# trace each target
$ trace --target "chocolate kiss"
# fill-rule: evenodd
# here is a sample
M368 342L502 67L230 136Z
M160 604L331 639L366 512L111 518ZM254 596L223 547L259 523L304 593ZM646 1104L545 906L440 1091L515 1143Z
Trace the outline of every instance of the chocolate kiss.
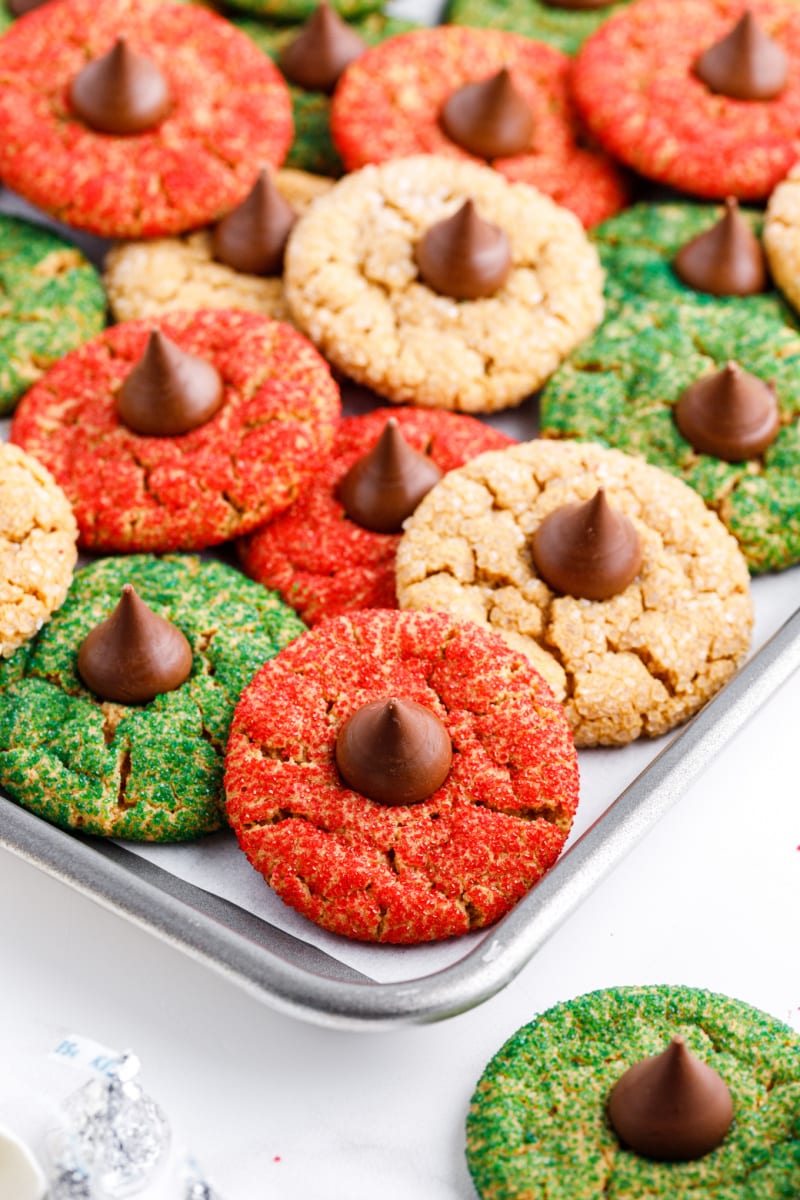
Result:
M154 128L167 114L170 107L170 95L165 77L159 67L149 58L133 51L124 38L119 38L113 48L106 54L89 62L72 81L69 93L72 106L79 117L93 129L110 134L134 134Z
M584 503L567 504L551 512L532 535L531 547L534 564L538 573L550 587L563 594L591 600L603 600L618 594L634 579L640 568L642 559L640 538L633 524L625 515L609 506L603 489L599 489L593 498Z
M688 1161L703 1157L722 1143L733 1120L733 1105L730 1091L721 1076L712 1068L691 1054L681 1037L675 1037L664 1052L636 1063L623 1074L611 1091L608 1104L609 1119L620 1140L637 1154L661 1161Z
M203 359L182 350L159 330L155 328L151 333L143 356L126 377L117 395L116 408L120 419L133 431L146 436L172 436L182 434L207 422L222 404L224 397L222 380L214 367Z
M471 153L486 160L514 155L525 151L529 146L533 135L534 123L530 106L514 84L508 69L504 68L491 78L462 86L452 93L441 110L440 122L444 130L453 141Z
M175 625L154 613L138 596L133 586L127 583L122 589L119 602L109 617L91 630L80 646L77 663L79 673L87 687L104 700L125 704L146 703L160 694L180 687L192 669L192 651L187 639Z
M340 76L349 64L365 52L367 45L324 0L317 7L296 38L287 45L279 56L278 65L288 81L306 90L329 93L333 91Z
M262 276L279 275L282 271L284 252L289 233L297 219L297 215L280 193L269 172L262 168L253 188L245 199L216 225L212 233L212 247L215 258L242 273Z
M414 252L415 261L423 281L436 292L458 299L475 299L492 295L503 285L513 266L510 241L505 232L479 216L471 198L451 217L431 225L416 246Z
M379 439L373 448L353 464L338 484L337 495L350 519L367 530L382 533L400 533L404 519L413 513L420 501L442 477L442 472L431 458L414 450L404 439L395 419L389 418Z
M337 737L335 752L337 766L346 784L371 800L388 806L420 803L432 795L446 779L452 762L452 743L444 724L433 712L417 702L393 698L370 702L354 712L342 726Z
M709 454L729 462L740 462L759 456L774 440L780 428L780 416L774 388L730 361L722 370L701 378L684 391L678 400L674 415L680 432L697 452Z
M788 75L788 59L782 47L760 28L750 10L746 9L742 16L730 32L704 52L695 63L695 74L714 92L742 100L767 100L775 97L784 89Z
M759 239L739 211L737 199L731 197L725 200L725 213L717 223L685 244L675 257L673 265L675 272L684 283L697 291L719 296L747 296L765 291L767 287L766 258Z

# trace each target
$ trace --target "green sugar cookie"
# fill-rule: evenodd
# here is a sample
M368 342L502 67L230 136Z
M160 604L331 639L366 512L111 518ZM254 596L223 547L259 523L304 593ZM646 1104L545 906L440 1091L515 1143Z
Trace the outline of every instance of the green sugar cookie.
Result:
M713 295L695 290L682 282L672 266L675 256L689 241L713 228L721 220L724 206L698 203L640 203L605 221L592 230L591 235L597 247L606 275L604 292L609 312L627 307L641 309L642 302L675 305L726 306L740 304L742 298ZM747 297L747 303L754 310L795 325L797 319L776 288L770 287L767 291ZM755 210L739 209L740 213L760 238L762 232L763 214Z
M737 539L753 574L785 568L800 559L800 336L777 317L753 308L752 298L730 299L724 304L642 304L612 315L549 380L541 396L540 427L543 437L596 441L640 457L674 474L696 489ZM736 464L694 450L677 429L673 409L684 390L702 376L721 369L731 360L766 382L774 381L782 425L776 438L760 456Z
M743 1002L710 992L676 985L604 989L555 1006L511 1037L486 1068L474 1094L467 1122L467 1161L482 1200L685 1200L795 1200L800 1193L800 1038L788 1026ZM698 1160L683 1162L661 1162L641 1157L621 1145L606 1116L607 1095L620 1076L637 1061L661 1053L676 1034L683 1037L690 1052L719 1072L733 1095L734 1120L721 1146Z
M518 33L550 44L570 55L575 54L583 42L607 19L631 1L621 0L615 4L609 3L597 9L578 10L545 3L541 0L451 0L445 13L448 23L493 28Z
M63 606L36 638L0 664L0 783L14 799L51 822L87 833L146 841L184 841L223 826L222 765L229 724L238 695L260 666L306 629L300 620L276 595L223 564L191 557L136 555L95 561L77 574ZM177 625L192 646L193 664L189 677L177 688L139 706L102 701L86 688L77 672L77 651L90 629L111 614L126 583L133 584L138 595L153 611Z
M287 23L302 23L312 15L320 0L231 0L232 7L253 14L257 17ZM348 21L382 9L385 0L328 0L330 6L343 18Z
M0 416L10 412L19 398L53 363L101 330L105 322L105 296L99 274L78 249L49 230L19 218L0 214Z
M284 165L320 175L339 176L344 173L344 166L332 140L329 127L330 97L325 93L306 90L287 81L292 102L294 123L294 138ZM283 49L299 35L302 25L271 25L258 20L236 17L232 22L253 40L260 49L276 62ZM418 27L412 22L390 17L380 13L372 12L349 20L350 27L370 46L375 45L387 38Z

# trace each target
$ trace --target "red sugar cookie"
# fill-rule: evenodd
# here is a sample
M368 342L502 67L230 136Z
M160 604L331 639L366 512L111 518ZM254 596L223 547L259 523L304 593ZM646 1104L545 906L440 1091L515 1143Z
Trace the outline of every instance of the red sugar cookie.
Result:
M219 310L172 314L113 326L58 362L23 398L12 425L11 440L35 455L53 473L73 504L83 548L106 551L201 549L247 532L289 507L328 454L340 408L339 391L324 360L304 337L291 327L255 313ZM175 345L212 363L224 380L223 404L207 423L178 436L144 436L124 426L116 412L115 399L122 383L143 354L154 323Z
M280 166L294 135L288 88L278 70L251 40L222 18L193 4L160 4L147 0L61 0L35 10L17 22L0 40L0 174L5 184L61 221L109 237L144 237L175 233L212 222L245 197L262 165ZM135 52L149 57L165 74L172 105L166 117L149 131L121 136L94 131L75 115L69 100L70 83L89 61L106 54L121 35Z
M433 410L395 407L378 409L360 416L343 418L337 427L331 456L315 475L312 483L285 514L236 543L244 569L251 577L280 592L309 625L357 608L396 608L394 573L395 552L401 535L371 532L349 519L336 493L337 486L350 467L376 444L389 418L395 419L405 441L416 451L426 453L444 473L486 451L511 445L512 439L472 417Z
M678 0L640 0L604 23L582 48L575 62L573 83L576 101L585 121L605 149L647 177L698 196L721 199L730 195L757 201L768 196L800 154L800 5L772 0ZM694 74L694 65L699 56L730 32L747 6L762 29L782 47L789 59L788 81L783 91L772 100L738 100L714 92Z
M439 124L439 111L452 92L465 84L489 78L507 66L514 84L531 108L534 127L530 149L510 157L496 158L490 164L510 180L531 184L574 212L587 227L616 213L627 202L627 188L620 170L603 154L584 145L570 92L571 59L554 48L513 33L456 26L444 26L400 34L367 51L344 72L334 95L331 114L331 133L348 172L365 165L417 154L443 154L480 161L449 138Z
M369 610L326 621L268 662L242 694L230 730L225 777L228 817L249 860L287 904L331 931L359 940L410 943L443 938L488 924L506 913L556 860L571 825L578 801L578 766L570 732L561 708L530 663L496 636L444 614ZM392 696L424 705L442 720L453 742L453 762L445 782L427 799L412 805L382 805L345 786L334 759L336 737L344 721L363 705Z

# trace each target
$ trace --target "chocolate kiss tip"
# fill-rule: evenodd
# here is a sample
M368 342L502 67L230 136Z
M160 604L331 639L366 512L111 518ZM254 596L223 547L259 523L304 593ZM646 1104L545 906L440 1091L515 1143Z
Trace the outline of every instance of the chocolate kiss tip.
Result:
M217 223L211 234L213 254L215 258L241 273L260 276L278 275L282 272L284 253L289 234L298 216L281 194L270 172L262 167L252 189L241 203Z
M86 686L103 700L126 704L147 703L157 695L178 688L190 674L192 666L192 651L187 639L175 625L154 613L138 595L131 584L125 584L122 589L119 602L109 617L93 628L80 645L77 663L78 672Z
M388 419L381 435L374 447L351 466L338 485L337 495L349 518L362 527L373 532L390 534L400 532L404 521L442 476L442 472L429 456L415 451L405 440L394 417Z
M621 1142L637 1154L660 1161L690 1161L703 1157L722 1143L733 1121L733 1105L730 1091L721 1076L711 1067L690 1053L682 1037L676 1037L662 1053L636 1063L623 1074L610 1093L608 1105L609 1120Z
M162 333L161 329L156 328L151 331L144 354L125 379L117 395L116 408L120 420L135 432L147 436L176 436L187 432L207 422L221 406L224 398L224 387L220 376L212 364L197 356L184 351Z
M603 489L599 489L594 497L584 503L567 504L551 512L542 522L531 538L531 553L537 572L552 589L565 595L591 600L605 600L623 591L639 572L642 560L641 540L632 522L623 514L609 505Z
M760 241L740 212L737 200L730 196L725 202L725 210L721 218L710 228L688 242L680 249L673 262L674 271L686 285L697 291L719 296L745 296L763 292L768 286L766 258Z
M728 34L706 50L695 63L695 74L714 92L736 99L752 101L773 99L783 91L788 77L788 59L784 49L760 27L751 11L747 9Z
M496 74L488 79L464 85L452 93L441 110L440 122L445 132L452 140L472 154L488 160L520 154L530 146L534 127L533 114L527 101L517 88L508 69L504 67Z
M369 703L356 710L342 725L337 738L335 752L337 766L346 784L375 802L390 806L415 804L429 798L447 778L452 762L452 745L447 729L435 713L417 702L391 697Z
M285 77L293 84L306 90L329 93L333 91L343 71L367 49L367 45L324 0L314 11L296 38L289 42L279 56L278 64Z
M700 378L681 394L674 409L675 421L682 435L698 453L705 453L729 462L741 462L760 456L775 439L780 429L780 412L774 388L730 360L722 370Z
M91 128L101 132L120 135L140 133L153 128L167 115L170 107L169 89L163 72L153 60L132 50L125 38L120 38L108 53L89 62L72 81L69 94L72 106L79 117Z
M415 260L423 281L436 292L458 299L471 300L493 295L505 282L513 266L511 246L508 236L503 230L480 217L472 200L468 199L454 215L430 226L415 247Z

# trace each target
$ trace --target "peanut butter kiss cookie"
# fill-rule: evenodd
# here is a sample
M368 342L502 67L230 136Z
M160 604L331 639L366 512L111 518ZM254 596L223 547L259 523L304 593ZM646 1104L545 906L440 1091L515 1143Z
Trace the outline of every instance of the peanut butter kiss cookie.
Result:
M610 158L587 143L573 103L570 59L549 45L511 33L452 25L420 30L396 36L367 51L344 72L333 99L330 124L334 140L347 170L423 153L486 162L511 181L529 183L576 213L588 227L620 210L628 199L628 187L622 173Z
M329 451L340 408L339 392L325 363L310 344L290 326L239 309L169 314L154 324L146 319L115 326L63 359L26 395L15 416L10 438L41 458L61 483L74 506L83 547L108 551L201 549L247 532L287 508L311 479Z
M444 938L484 926L505 914L556 860L571 825L578 799L577 762L568 724L539 673L494 635L443 614L371 610L335 618L318 626L259 672L237 705L228 746L225 779L228 817L249 860L285 902L322 927L357 940L410 944Z
M236 543L246 573L270 587L276 588L309 625L352 609L372 607L396 608L394 559L404 520L443 473L486 451L511 444L507 436L472 418L459 414L398 407L340 419L331 455L293 506L284 514Z
M103 277L113 315L117 321L129 321L181 310L236 308L264 314L278 320L291 320L282 284L283 254L286 239L294 220L333 185L329 180L297 170L283 169L273 176L263 169L247 198L214 226L177 237L118 242L106 254ZM232 227L237 244L244 244L247 254L232 255L218 245L218 230L230 232Z
M613 987L558 1004L515 1033L489 1062L474 1092L467 1122L467 1160L481 1200L548 1200L559 1195L575 1200L652 1198L662 1200L787 1200L800 1190L800 1130L798 1126L798 1095L800 1091L800 1038L787 1025L743 1002L721 995L681 986Z
M87 833L149 841L184 841L223 826L222 761L230 718L239 693L260 665L305 629L301 622L275 595L224 564L187 557L134 556L96 561L77 573L65 603L35 639L0 665L0 783L14 799L51 822Z
M800 130L800 6L781 0L752 0L747 9L741 0L639 0L609 19L584 44L575 60L574 93L578 108L590 131L607 151L648 178L697 196L723 199L729 195L748 200L764 200L797 159Z
M340 371L395 402L470 412L488 412L517 404L543 383L574 346L594 329L602 317L602 277L597 256L575 216L526 184L511 183L487 167L437 156L420 156L365 168L344 178L295 225L287 249L283 282L294 320Z
M441 609L501 634L509 644L527 654L563 702L579 746L624 744L642 735L657 736L689 717L730 678L749 645L752 614L746 563L729 533L696 493L671 476L627 455L586 443L535 441L482 455L449 474L428 493L406 525L396 559L397 597L402 609Z
M214 221L245 197L261 164L281 165L292 139L291 100L280 73L252 42L221 17L193 4L160 4L152 0L60 0L37 9L4 34L0 48L0 121L5 132L0 145L0 174L4 182L35 205L66 223L109 237L148 237L181 232Z

